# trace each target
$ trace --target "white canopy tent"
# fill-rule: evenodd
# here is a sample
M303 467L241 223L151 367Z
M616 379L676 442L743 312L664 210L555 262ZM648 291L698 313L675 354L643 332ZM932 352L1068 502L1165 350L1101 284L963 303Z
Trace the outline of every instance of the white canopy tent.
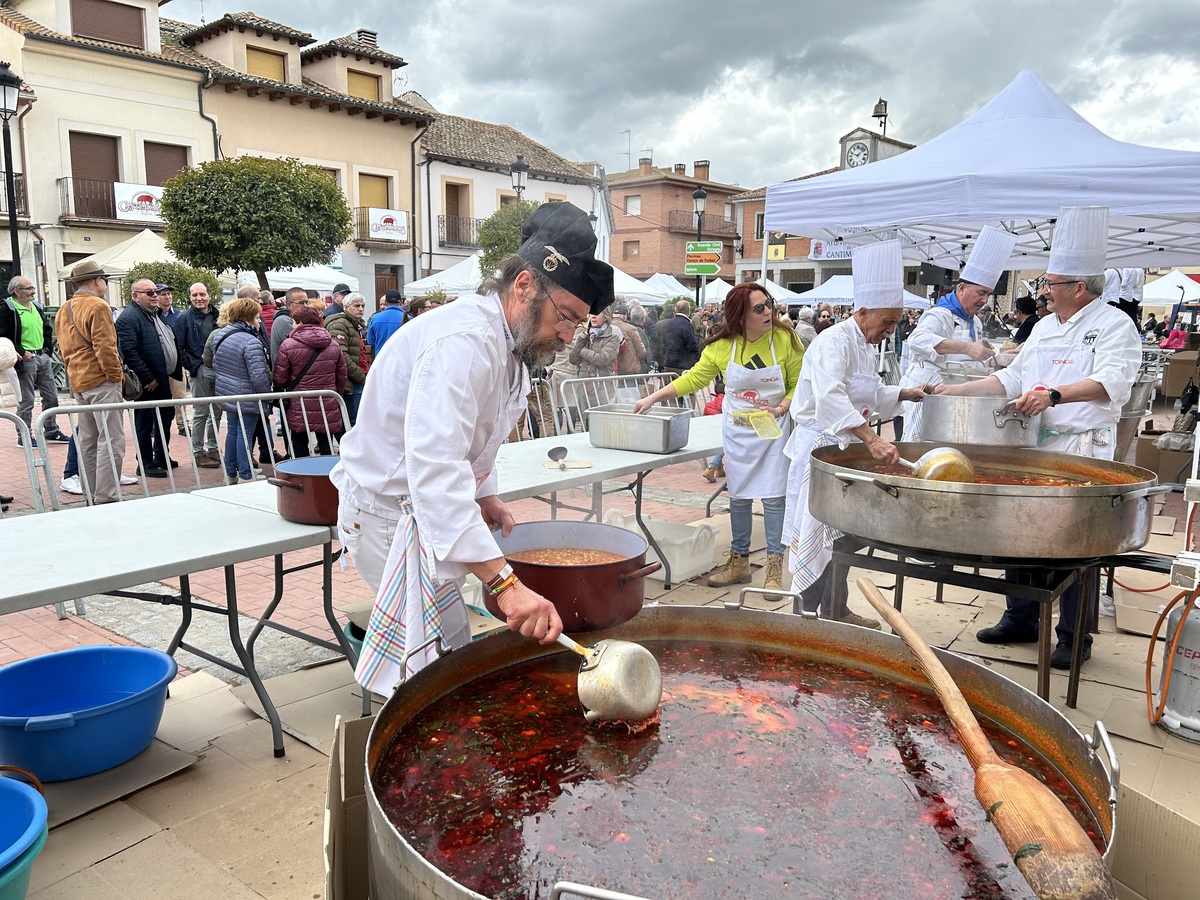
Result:
M442 271L408 283L404 287L404 294L409 299L422 296L428 292L438 290L455 295L475 293L483 278L480 263L482 251L477 252Z
M1143 291L1143 305L1172 306L1182 301L1189 302L1200 300L1200 284L1176 268L1166 275L1146 284Z
M705 303L722 303L725 297L733 286L718 277L706 283L702 291L702 298ZM694 290L692 294L694 297Z
M766 279L759 282L767 291L774 300L792 302L801 295L783 287L770 279Z
M859 244L901 236L906 257L956 269L961 268L983 224L997 224L1020 236L1008 269L1043 269L1053 239L1053 223L1063 205L1103 205L1111 208L1108 265L1134 267L1200 263L1200 152L1159 149L1113 140L1082 118L1028 68L993 99L960 124L924 144L892 158L814 178L773 185L767 189L765 229L824 240Z
M165 262L177 264L181 262L167 246L163 236L147 228L129 238L111 247L96 253L82 261L96 263L109 272L126 273L136 264Z
M637 300L644 306L657 306L669 301L674 295L670 294L647 281L643 282L619 269L613 265L614 279L614 291L616 295L632 300Z
M328 266L316 265L289 269L271 270L267 272L268 288L277 294L293 287L299 287L321 293L331 293L336 284L345 283L353 293L359 291L359 280L353 276ZM237 286L258 285L258 278L254 272L240 271L237 277Z
M790 305L800 305L811 306L823 301L835 306L854 305L853 275L839 275L831 277L824 283L813 289L794 296L789 302ZM930 309L929 301L915 294L905 291L903 305L909 309Z
M694 289L689 288L670 275L663 273L655 273L645 280L645 284L657 290L664 291L669 298L694 296Z

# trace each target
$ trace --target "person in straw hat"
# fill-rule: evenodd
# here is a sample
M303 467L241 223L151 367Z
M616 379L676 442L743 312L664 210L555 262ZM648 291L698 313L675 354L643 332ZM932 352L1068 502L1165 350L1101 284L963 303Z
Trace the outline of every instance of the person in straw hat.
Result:
M122 403L123 370L112 313L106 298L107 274L95 263L85 261L76 265L64 280L74 293L56 314L55 328L60 354L66 366L74 398L82 405ZM84 490L90 490L95 504L114 502L120 497L118 480L125 449L124 421L119 411L80 415L75 434Z
M1130 316L1103 301L1108 227L1108 207L1067 207L1060 212L1043 285L1052 300L1051 313L1038 321L1012 366L973 383L935 388L936 393L972 396L1005 396L1016 399L1016 409L1031 415L1042 414L1038 448L1111 460L1114 455L1118 421L1140 367L1142 345ZM979 631L976 638L985 643L1035 642L1038 637L1039 603L1009 597L1006 612L998 624ZM1069 669L1079 591L1077 583L1063 592L1052 667ZM1084 635L1084 659L1091 657L1091 633Z
M818 334L806 351L790 409L795 427L784 450L789 464L783 535L790 548L791 591L801 594L805 609L852 624L879 629L879 621L844 610L832 611L831 548L839 533L811 516L808 500L811 450L834 443L843 448L856 441L862 442L876 460L892 465L900 456L895 446L877 434L867 423L873 412L885 418L894 415L901 401L919 402L924 396L924 385L904 388L885 385L877 371L877 345L894 332L903 312L903 268L899 241L893 240L856 248L852 258L855 306L852 316Z

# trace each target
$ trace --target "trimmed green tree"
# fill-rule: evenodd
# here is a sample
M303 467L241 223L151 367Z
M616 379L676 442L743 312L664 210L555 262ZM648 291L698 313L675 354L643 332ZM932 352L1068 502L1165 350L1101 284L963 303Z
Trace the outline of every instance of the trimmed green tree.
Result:
M481 268L484 278L488 276L506 259L516 253L520 246L520 234L521 228L527 219L538 206L536 202L520 200L510 202L502 206L479 226L478 234L479 244L484 252L481 262Z
M127 306L131 301L131 285L142 278L153 280L157 284L168 284L173 290L173 306L178 309L185 309L190 306L189 293L191 285L197 282L202 282L207 286L213 305L219 304L221 291L217 276L211 271L171 262L149 262L137 264L130 269L121 284L121 294Z
M183 170L165 185L161 202L168 246L183 262L216 271L243 270L256 272L260 288L268 288L266 272L273 269L328 263L336 249L351 237L351 218L344 195L326 171L293 159L268 159L245 156L212 161Z

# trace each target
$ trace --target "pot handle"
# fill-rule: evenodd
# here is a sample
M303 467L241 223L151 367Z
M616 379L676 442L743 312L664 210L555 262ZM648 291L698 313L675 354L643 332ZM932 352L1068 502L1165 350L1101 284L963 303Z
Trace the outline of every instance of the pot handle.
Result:
M894 497L899 497L899 490L895 487L879 480L867 474L854 472L837 472L834 476L843 482L843 492L847 489L850 483L857 482L872 484Z
M75 724L75 717L73 713L68 712L54 715L31 717L26 721L24 730L28 732L51 731L71 727Z
M279 488L286 488L298 491L299 492L303 492L303 487L299 484L272 477L267 479L268 483Z
M661 562L655 560L634 571L622 574L618 576L618 582L621 587L625 587L627 583L636 579L641 579L655 572L659 571L662 567Z
M633 895L608 889L570 882L563 881L555 883L552 889L551 900L557 900L564 895L571 895L599 900L647 900L639 895Z
M1089 736L1085 736L1085 741L1090 746L1092 757L1099 756L1099 750L1103 749L1107 757L1107 766L1110 778L1110 790L1108 800L1111 806L1116 806L1120 784L1120 766L1117 754L1104 724L1100 719L1094 723L1093 733Z
M1113 508L1128 500L1133 500L1142 499L1146 497L1169 493L1174 489L1172 485L1165 484L1161 484L1149 488L1145 488L1121 494L1115 495L1112 500Z

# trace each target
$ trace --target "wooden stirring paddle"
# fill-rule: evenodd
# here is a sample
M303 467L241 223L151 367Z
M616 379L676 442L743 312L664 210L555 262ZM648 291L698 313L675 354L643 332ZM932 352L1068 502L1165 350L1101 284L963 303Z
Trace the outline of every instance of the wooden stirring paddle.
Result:
M1001 759L995 752L956 683L924 639L880 593L869 577L855 581L861 592L908 647L928 679L952 723L975 773L975 793L1027 881L1041 900L1080 900L1118 897L1114 883L1091 839L1064 805L1046 785L1027 772Z

